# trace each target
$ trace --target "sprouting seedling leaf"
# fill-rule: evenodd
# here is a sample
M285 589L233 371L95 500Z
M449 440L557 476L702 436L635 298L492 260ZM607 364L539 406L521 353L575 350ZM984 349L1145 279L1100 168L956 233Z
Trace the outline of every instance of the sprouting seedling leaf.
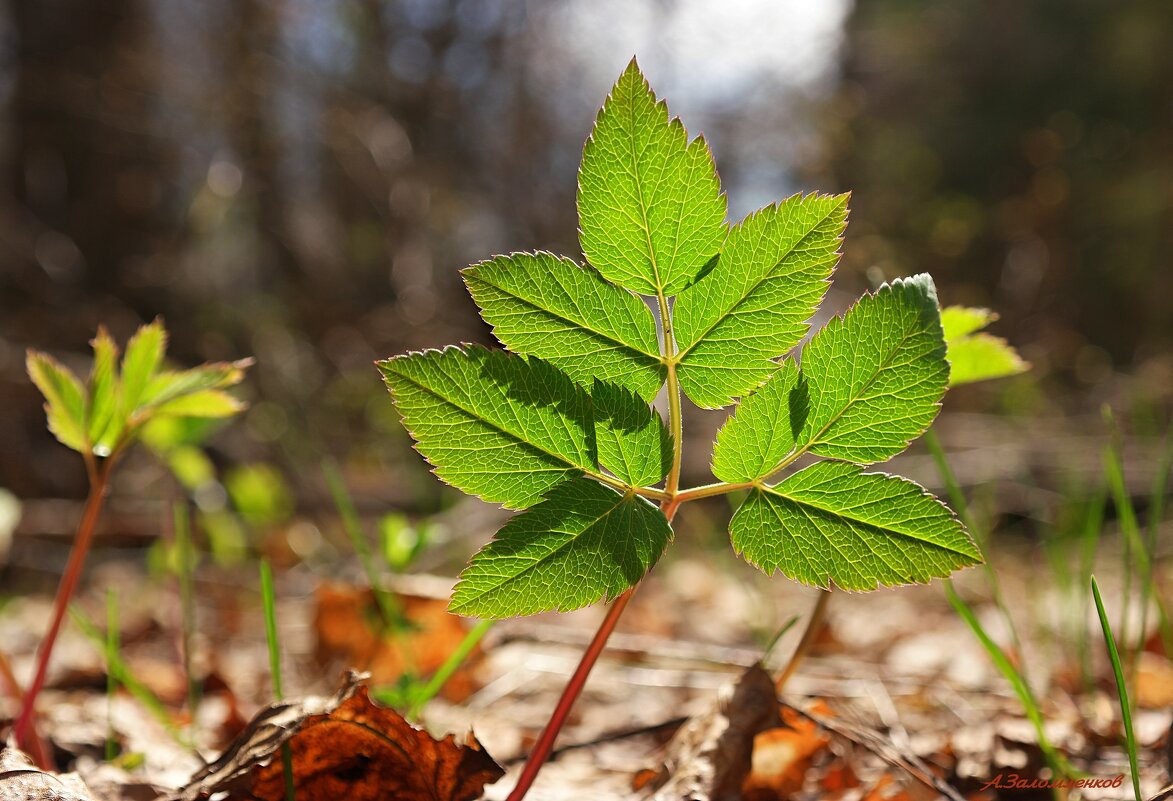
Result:
M63 444L84 454L107 458L125 448L150 420L165 417L229 417L241 411L245 404L222 390L239 383L251 361L245 360L229 364L209 364L179 372L161 371L167 335L160 319L140 328L129 341L120 367L118 346L103 327L91 342L95 359L85 386L71 372L46 354L29 350L28 373L45 397L49 427Z
M1029 369L1029 364L1020 357L1016 350L1003 339L981 331L998 318L997 314L987 309L956 306L951 306L941 310L941 320L948 351L947 356L950 363L950 387L958 385L1019 374Z
M31 350L27 353L26 366L31 379L45 397L49 429L60 442L73 450L85 451L87 438L86 409L86 392L78 378L66 367L46 354Z
M600 111L593 130L585 146L579 174L578 204L582 250L590 263L610 282L639 293L674 295L696 280L704 267L718 251L725 236L726 205L710 150L702 138L691 141L679 119L670 120L665 102L657 100L634 59L620 77Z

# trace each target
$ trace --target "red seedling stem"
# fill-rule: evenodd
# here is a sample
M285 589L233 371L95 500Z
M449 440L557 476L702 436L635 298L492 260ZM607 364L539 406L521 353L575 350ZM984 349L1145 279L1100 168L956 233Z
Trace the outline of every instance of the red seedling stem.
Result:
M591 641L574 673L565 687L551 716L529 756L516 785L505 801L522 801L533 783L538 773L551 754L558 735L625 608L638 587L638 583L622 593L615 599ZM676 498L664 502L661 508L670 522L680 502Z
M18 745L27 751L38 750L30 747L36 739L33 726L36 699L43 686L53 649L69 604L80 578L84 564L104 502L112 460L107 459L95 465L89 472L91 478L89 494L71 551L69 561L58 588L50 627L39 648L35 675L32 683L25 695L13 732ZM45 755L41 753L39 761L41 769L50 770L53 766L44 763Z

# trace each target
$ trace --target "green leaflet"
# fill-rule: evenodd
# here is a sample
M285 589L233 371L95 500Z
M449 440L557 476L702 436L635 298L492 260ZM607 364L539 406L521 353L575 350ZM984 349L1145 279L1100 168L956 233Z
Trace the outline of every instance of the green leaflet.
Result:
M864 463L877 462L894 456L925 431L935 417L948 380L948 367L935 290L930 276L925 274L897 280L864 297L842 317L833 318L802 350L802 371L809 388L809 413L797 443L818 455Z
M86 451L86 407L85 392L78 378L67 368L46 354L31 350L27 353L26 366L30 377L46 399L45 407L50 430L61 443L74 450L81 452Z
M825 460L792 475L776 487L755 488L735 514L730 525L732 544L747 560L769 574L778 571L791 578L826 589L833 582L843 589L857 590L911 583L924 583L935 577L947 577L953 570L981 562L979 552L951 511L917 484L904 479L879 473L864 473L859 466Z
M588 389L595 378L620 384L651 401L664 383L666 370L659 353L655 320L644 302L627 291L607 282L596 271L582 268L571 260L542 252L500 256L464 270L466 285L498 339L513 352L539 357L555 365Z
M97 453L108 453L110 442L121 432L115 431L119 402L118 347L105 329L100 327L96 336L91 342L94 353L94 362L88 382L87 437ZM114 435L107 439L108 434Z
M638 582L657 560L671 538L671 529L663 514L642 498L618 493L587 478L577 478L555 487L541 503L511 519L490 543L476 555L460 577L449 608L455 613L493 618L576 609L616 595Z
M1004 339L985 333L976 333L998 318L996 314L986 309L952 306L941 310L941 320L947 347L947 357L950 364L950 386L1014 375L1025 371L1030 367Z
M553 487L581 470L593 470L596 463L590 396L564 374L540 360L474 347L465 350L452 346L443 350L414 353L377 362L406 426L417 442L417 448L435 467L437 476L466 492L518 510L530 506Z
M967 335L983 329L998 319L998 315L989 309L974 307L964 307L955 305L941 309L941 322L944 336L947 341L959 339Z
M666 104L657 101L634 58L616 83L600 111L584 149L579 175L578 198L581 247L589 263L611 282L640 293L674 295L695 281L703 268L718 251L725 236L726 205L710 151L701 137L689 143L686 131L678 119L669 120Z
M802 430L807 414L808 399L806 383L793 360L787 359L763 386L742 400L718 432L712 460L712 472L721 481L732 483L748 482L767 477L778 469L778 465L794 448L796 434Z
M629 485L635 487L649 486L660 482L669 471L673 455L672 439L662 419L646 402L622 388L596 381L592 394L594 408L595 432L600 465Z
M132 336L127 345L122 364L121 390L124 413L128 416L139 406L148 385L161 364L166 345L166 333L160 320L156 319L152 323L142 327Z
M826 289L826 281L838 259L840 242L847 218L847 195L811 195L796 196L751 214L731 230L714 269L678 297L673 310L674 329L680 352L679 376L682 388L697 405L710 409L725 406L759 386L775 370L773 360L795 346L807 332L808 322Z

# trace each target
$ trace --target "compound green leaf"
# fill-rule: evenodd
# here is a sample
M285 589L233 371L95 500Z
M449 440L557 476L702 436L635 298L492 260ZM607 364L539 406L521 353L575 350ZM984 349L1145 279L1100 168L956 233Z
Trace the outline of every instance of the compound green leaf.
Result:
M947 356L950 363L950 386L1016 375L1027 370L1029 366L1004 339L983 332L970 335L948 342Z
M928 582L931 578L948 576L953 570L981 562L979 551L947 507L916 484L908 480L879 473L864 473L858 465L830 461L819 462L793 475L777 486L753 490L731 520L731 539L736 550L769 575L775 571L808 584L825 588L832 582L847 590L871 590L878 586Z
M949 371L934 285L927 274L882 285L874 294L867 294L842 317L833 318L803 349L801 367L809 390L809 411L798 444L819 455L864 463L882 461L900 452L932 423L947 385Z
M947 347L947 357L950 363L950 386L1009 376L1023 372L1030 367L1004 339L984 333L976 333L998 318L997 314L986 309L955 306L951 306L941 310L941 320Z
M998 314L986 308L970 307L964 307L955 305L943 308L940 313L942 327L946 341L955 340L983 329L998 319Z
M806 417L808 400L806 384L795 362L788 358L764 385L742 400L718 432L713 454L712 469L717 479L730 483L754 481L767 477L778 469L779 463L794 450L796 434L802 429Z
M477 347L463 350L453 346L440 351L417 352L377 362L406 426L416 441L418 450L430 461L439 477L466 492L512 508L527 508L550 489L581 470L593 470L596 461L590 396L561 372L541 360Z
M450 610L460 614L491 618L533 614L554 609L565 611L580 608L604 598L611 599L640 580L660 556L671 537L671 529L663 514L641 497L621 494L587 478L577 478L555 487L540 504L510 520L474 558L462 574L453 594Z
M672 314L680 355L679 375L682 388L692 401L707 409L724 406L762 384L776 368L772 360L794 347L807 332L808 322L825 291L827 279L838 259L840 242L847 218L847 195L810 195L793 197L752 214L731 230L714 269L678 297Z
M94 353L94 362L88 382L87 437L95 453L105 457L111 453L111 444L121 430L125 420L120 408L120 392L117 361L119 352L116 344L104 328L99 327L96 337L91 343Z
M596 381L592 394L594 406L595 432L600 465L632 487L641 487L655 484L662 480L670 469L673 455L672 439L661 417L645 401L621 387Z
M679 119L670 120L666 104L657 100L633 58L604 103L585 146L579 173L578 202L581 246L588 261L609 281L639 293L673 295L694 282L709 260L717 254L725 235L726 204L708 145L699 137L691 142Z
M49 429L60 442L73 450L84 452L87 447L86 424L86 395L82 384L73 372L45 353L29 350L27 354L26 365L29 376L47 400L45 405Z
M166 345L166 333L161 320L157 319L151 323L141 327L128 341L122 364L121 391L125 411L128 415L138 408L150 382L161 364Z
M651 401L664 383L666 369L660 359L655 320L646 304L640 298L606 280L594 270L582 268L572 260L541 252L500 256L464 270L466 285L498 339L513 351L542 358L566 372L572 379L589 388L595 378L620 384Z

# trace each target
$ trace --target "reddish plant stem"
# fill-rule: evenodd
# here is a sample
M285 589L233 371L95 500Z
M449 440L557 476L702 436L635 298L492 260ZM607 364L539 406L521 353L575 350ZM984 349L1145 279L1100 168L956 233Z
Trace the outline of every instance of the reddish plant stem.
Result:
M602 652L621 615L639 585L636 584L618 596L612 604L580 661L574 673L564 689L551 716L529 756L515 786L505 801L522 801L533 783L538 773L551 754L558 735L583 688L590 673ZM674 498L663 503L660 507L670 522L680 502Z
M23 702L13 730L18 745L28 751L37 738L34 731L35 703L46 677L48 665L58 635L69 604L80 578L82 570L104 502L112 460L108 459L96 466L92 473L90 490L66 568L58 588L50 627L39 648L36 669L32 683L24 696ZM51 769L52 765L44 764L44 755L40 754L39 767L45 770Z

